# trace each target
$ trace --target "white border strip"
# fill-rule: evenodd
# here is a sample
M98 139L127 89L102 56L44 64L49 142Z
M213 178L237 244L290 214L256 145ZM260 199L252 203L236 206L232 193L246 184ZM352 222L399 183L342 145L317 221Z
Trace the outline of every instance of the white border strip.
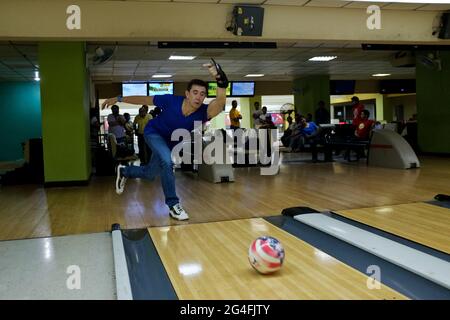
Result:
M366 231L320 213L294 215L294 219L320 230L337 238L386 260L438 284L450 289L450 263L396 242Z
M115 272L117 295L117 300L133 300L128 270L127 265L122 238L121 230L112 230L113 253L115 270Z

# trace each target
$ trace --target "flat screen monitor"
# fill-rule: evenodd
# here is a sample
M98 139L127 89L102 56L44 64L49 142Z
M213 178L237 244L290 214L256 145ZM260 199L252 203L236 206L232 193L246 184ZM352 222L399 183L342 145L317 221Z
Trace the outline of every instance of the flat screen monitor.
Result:
M339 95L354 94L355 90L355 80L331 80L330 83L330 94L333 95Z
M231 93L233 97L237 97L254 96L255 86L255 82L251 81L241 81L239 82L232 82Z
M173 94L173 82L150 82L148 85L148 94L149 96L162 95L169 94Z
M380 83L380 93L384 94L405 93L415 93L416 91L416 83L415 79L407 79L403 80L381 80Z
M147 94L147 83L123 83L122 86L122 96L146 96Z
M207 97L216 97L217 82L208 82L208 88ZM226 96L231 96L231 81L226 89Z

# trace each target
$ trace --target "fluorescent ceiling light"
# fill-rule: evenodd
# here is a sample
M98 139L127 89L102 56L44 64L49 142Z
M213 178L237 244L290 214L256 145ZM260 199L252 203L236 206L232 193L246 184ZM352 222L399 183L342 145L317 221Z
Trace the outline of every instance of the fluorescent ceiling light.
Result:
M172 75L166 74L156 74L151 76L153 77L151 78L168 78L172 77Z
M183 56L171 55L169 58L169 60L192 60L196 58L196 56Z
M265 75L263 74L249 74L245 75L245 77L262 77Z
M333 60L337 58L337 56L315 56L317 57L310 58L309 61L329 61Z
M35 71L35 75L34 80L36 81L40 81L39 72L37 71Z
M373 74L372 76L377 77L384 77L392 75L390 74L386 74L381 73L377 74Z
M361 2L372 2L372 3L376 2L380 2L387 3L385 2L394 3L411 3L430 4L450 4L450 0L354 0L352 1Z

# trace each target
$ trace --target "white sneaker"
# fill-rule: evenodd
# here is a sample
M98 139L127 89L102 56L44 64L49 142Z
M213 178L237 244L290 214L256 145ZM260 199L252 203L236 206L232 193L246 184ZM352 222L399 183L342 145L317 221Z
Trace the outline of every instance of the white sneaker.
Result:
M127 179L126 177L122 175L121 170L122 169L126 167L126 166L118 164L117 169L116 168L117 173L116 184L115 183L116 189L116 193L120 195L121 194L123 193L125 185Z
M175 219L180 220L185 220L189 219L189 217L188 215L181 205L178 203L171 207L170 208L170 216Z

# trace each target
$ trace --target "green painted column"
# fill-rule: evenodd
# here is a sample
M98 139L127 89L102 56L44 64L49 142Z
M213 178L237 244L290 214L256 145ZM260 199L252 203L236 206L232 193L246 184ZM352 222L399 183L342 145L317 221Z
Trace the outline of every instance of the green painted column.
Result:
M325 102L326 107L329 112L330 108L330 91L329 82L330 80L328 75L317 75L293 80L294 98L294 104L297 112L303 115L310 113L314 115L319 101L322 100Z
M242 116L241 124L241 128L251 128L252 114L254 113L249 109L251 109L250 100L249 98L240 98L240 112Z
M450 153L450 78L450 52L446 51L441 51L438 56L441 61L441 70L425 66L418 60L416 64L416 88L417 108L418 130L418 142L421 151L437 153ZM418 56L425 53L419 53Z
M85 56L85 42L43 42L39 44L38 56L39 54L42 120L42 126L44 161L45 184L71 182L87 182L91 173L89 134L89 101L88 86Z
M392 105L388 100L388 99L384 94L383 96L383 101L382 99L383 105L383 116L381 117L379 117L378 112L378 98L377 101L377 120L385 120L386 122L390 122L394 120L394 109Z

